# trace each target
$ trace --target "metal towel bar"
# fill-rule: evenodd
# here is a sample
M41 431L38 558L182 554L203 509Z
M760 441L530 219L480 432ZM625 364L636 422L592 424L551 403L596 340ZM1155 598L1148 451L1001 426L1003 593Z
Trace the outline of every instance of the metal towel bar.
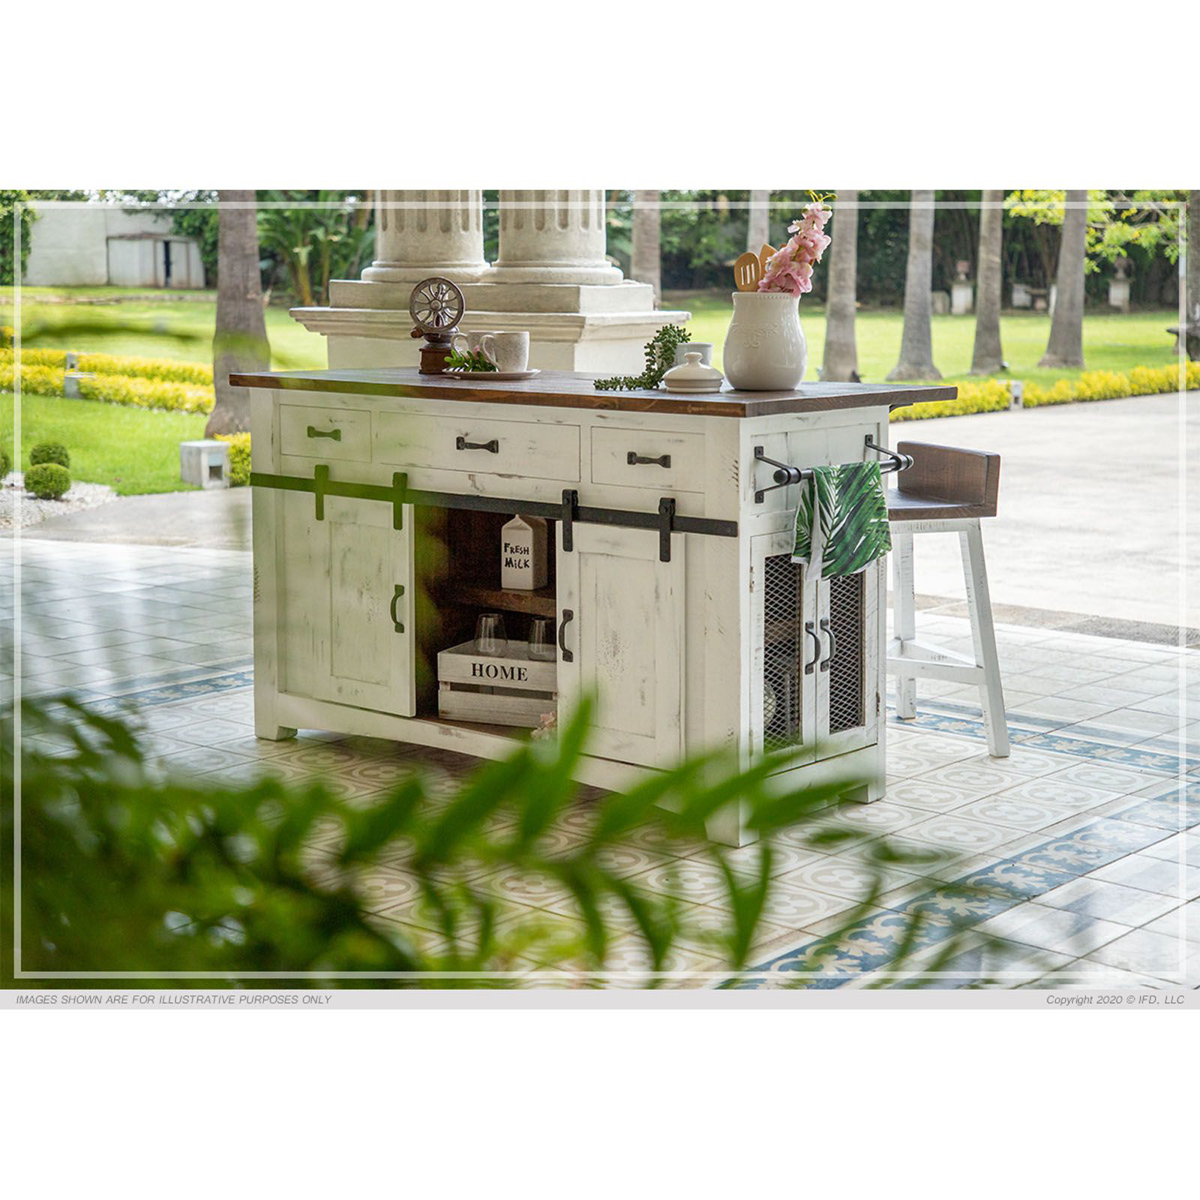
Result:
M755 490L755 503L762 503L765 494L770 491L811 480L814 476L811 468L800 468L774 460L766 456L763 446L755 446L754 451L754 458L776 468L773 476L774 484ZM864 441L864 447L884 456L888 461L881 465L881 472L885 474L906 470L913 466L914 461L911 456L898 453L878 445L868 434Z

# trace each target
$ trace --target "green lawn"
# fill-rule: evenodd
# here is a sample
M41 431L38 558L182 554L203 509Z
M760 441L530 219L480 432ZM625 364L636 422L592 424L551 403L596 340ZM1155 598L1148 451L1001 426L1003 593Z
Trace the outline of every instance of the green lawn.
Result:
M202 414L169 413L124 406L23 394L22 399L22 463L27 462L29 449L38 442L53 441L65 445L71 456L71 478L81 481L107 484L123 495L189 490L179 478L179 442L202 438L206 419ZM14 396L0 392L0 442L11 456L13 442Z
M1086 369L1126 370L1135 366L1168 366L1178 362L1166 327L1177 323L1178 312L1166 311L1128 314L1086 314L1084 322L1084 356ZM1006 377L1047 383L1080 374L1076 371L1043 369L1036 366L1046 348L1051 320L1044 314L1005 314L1001 321L1002 345L1010 370ZM903 318L898 311L859 311L856 323L860 375L868 382L882 381L898 360ZM694 341L713 341L715 365L720 365L720 352L733 310L728 293L665 293L663 307L691 310L693 318L689 326ZM953 381L967 380L973 348L974 317L935 316L932 321L934 361L945 377ZM815 381L822 358L825 327L824 307L800 300L801 319L809 349L808 381Z
M66 295L67 289L23 289L22 298L23 344L28 347L53 348L119 355L143 356L202 362L211 361L215 314L215 297L211 300L136 300L114 304L39 303L30 293ZM282 306L266 309L266 326L272 352L272 365L280 370L327 366L325 339L304 329ZM1 307L0 324L12 324L12 307ZM81 293L123 293L127 289L77 289Z

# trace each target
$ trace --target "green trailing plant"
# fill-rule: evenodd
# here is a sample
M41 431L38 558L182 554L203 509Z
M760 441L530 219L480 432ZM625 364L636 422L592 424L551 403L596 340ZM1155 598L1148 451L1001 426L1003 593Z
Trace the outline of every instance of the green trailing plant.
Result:
M650 341L645 344L645 369L640 376L620 376L594 381L596 390L629 390L657 388L666 372L674 365L676 347L691 340L691 334L680 326L666 325L658 331Z
M29 453L29 461L31 465L35 466L47 463L54 463L66 468L70 468L70 455L66 448L59 443L38 443L32 447Z
M698 757L649 777L626 792L583 803L572 777L585 746L592 706L585 700L553 739L518 744L508 759L487 764L451 786L414 765L371 805L348 804L320 780L301 784L270 777L243 785L168 777L148 758L129 716L103 713L68 697L23 702L21 787L22 963L24 970L93 972L140 971L142 986L160 986L172 971L188 974L172 983L197 987L196 972L216 972L229 982L248 972L284 972L287 978L254 981L256 986L297 986L301 972L327 973L314 986L356 986L333 972L366 972L361 986L381 986L381 973L431 973L426 979L392 978L391 986L504 986L534 965L570 971L579 982L593 981L618 942L637 941L649 970L663 971L680 943L706 946L734 975L758 960L757 933L777 875L776 842L854 783L843 781L780 794L776 772L791 761L788 754L766 756L746 770L724 752ZM619 848L634 831L706 863L721 883L722 920L713 930L710 910L648 889L623 874ZM844 856L858 843L873 879L828 944L876 906L891 866L935 862L937 853L893 847L872 828L843 826L825 817L811 828L809 845ZM545 880L564 899L563 914L506 921L506 898L487 881L500 871ZM380 918L363 892L382 871L404 872L420 901L408 919ZM10 713L0 719L0 839L13 846L14 727ZM736 852L704 839L705 824L736 807L761 841ZM11 872L6 873L0 922L12 930ZM560 820L570 808L572 837L563 840ZM912 946L920 949L921 918L913 917ZM2 974L11 982L11 956Z
M71 479L68 470L58 463L49 462L29 467L24 476L24 489L39 499L60 499L71 487Z
M446 360L446 369L461 370L476 372L498 372L498 367L480 351L470 352L463 354L453 350Z

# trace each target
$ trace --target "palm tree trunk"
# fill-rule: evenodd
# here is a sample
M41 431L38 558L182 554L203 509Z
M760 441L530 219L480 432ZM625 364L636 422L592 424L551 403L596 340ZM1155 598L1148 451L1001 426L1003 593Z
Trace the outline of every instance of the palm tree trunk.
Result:
M979 264L974 347L971 374L987 374L1001 370L1003 366L1000 326L1002 290L1002 264L1003 190L984 190L982 194L978 258Z
M902 344L899 362L888 376L887 380L912 380L941 379L941 374L933 364L931 329L932 294L932 255L934 220L934 192L930 190L915 190L911 192L908 258L906 268Z
M1185 291L1186 346L1188 357L1194 360L1200 360L1200 191L1189 191L1188 196Z
M839 192L832 206L834 213L831 227L832 241L829 248L830 259L828 285L826 332L821 381L849 381L857 378L857 359L855 330L858 214L858 191L844 190Z
M1056 275L1056 297L1047 351L1039 362L1040 367L1083 367L1082 336L1088 195L1086 190L1068 190Z
M769 210L770 191L751 190L748 213L747 250L758 254L763 244L768 244L770 239Z
M228 381L229 373L262 370L269 364L269 347L266 335L260 273L254 191L219 191L218 196L218 291L213 349L215 404L205 428L205 437L248 430L251 421L248 389L231 387Z
M634 204L632 228L631 275L635 281L649 284L653 287L655 307L659 305L661 298L661 275L659 190L647 191L636 191L633 196Z

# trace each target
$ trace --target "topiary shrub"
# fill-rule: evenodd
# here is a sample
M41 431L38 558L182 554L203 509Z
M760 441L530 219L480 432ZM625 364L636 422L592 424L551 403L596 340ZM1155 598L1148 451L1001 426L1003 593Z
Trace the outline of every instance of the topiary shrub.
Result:
M60 465L65 468L70 468L70 457L66 448L58 443L39 443L32 447L29 456L30 466L35 466L50 463Z
M71 486L70 474L66 468L58 463L48 462L32 466L25 474L24 479L25 490L40 499L60 499Z

